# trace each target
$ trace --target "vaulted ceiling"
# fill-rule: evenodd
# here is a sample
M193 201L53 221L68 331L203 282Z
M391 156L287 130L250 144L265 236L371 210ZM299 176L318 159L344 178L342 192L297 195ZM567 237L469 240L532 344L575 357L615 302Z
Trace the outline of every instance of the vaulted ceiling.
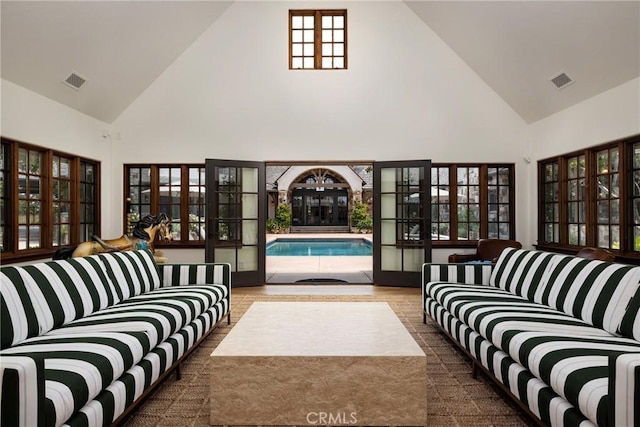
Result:
M415 1L405 0L405 4L453 50L500 96L529 124L640 76L640 1ZM108 123L114 120L174 61L208 28L218 19L233 2L225 1L4 1L0 2L1 32L1 74L3 78ZM87 78L87 83L79 92L60 83L74 71ZM559 90L548 80L563 71L575 82Z

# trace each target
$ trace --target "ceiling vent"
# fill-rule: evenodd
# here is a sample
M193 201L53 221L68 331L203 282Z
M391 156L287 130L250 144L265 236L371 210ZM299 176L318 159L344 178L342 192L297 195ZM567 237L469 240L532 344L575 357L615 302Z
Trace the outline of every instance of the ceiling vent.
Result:
M574 82L565 72L562 72L550 78L551 83L559 90L564 88L568 86Z
M63 81L63 83L72 88L76 90L78 90L85 84L87 80L85 77L74 71Z

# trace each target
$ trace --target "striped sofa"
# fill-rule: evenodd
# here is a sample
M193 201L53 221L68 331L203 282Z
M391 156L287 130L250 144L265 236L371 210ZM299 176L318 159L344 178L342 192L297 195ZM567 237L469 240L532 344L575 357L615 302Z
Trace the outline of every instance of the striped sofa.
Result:
M130 251L40 263L24 266L4 266L0 268L0 341L0 423L3 427L18 426L103 426L122 420L130 410L182 360L225 316L230 320L230 268L228 264L156 264L150 251Z
M640 426L640 267L611 263L537 251L508 248L502 254L495 265L464 264L424 264L422 284L425 322L428 316L473 359L474 376L478 368L488 374L535 419L543 425L556 426Z

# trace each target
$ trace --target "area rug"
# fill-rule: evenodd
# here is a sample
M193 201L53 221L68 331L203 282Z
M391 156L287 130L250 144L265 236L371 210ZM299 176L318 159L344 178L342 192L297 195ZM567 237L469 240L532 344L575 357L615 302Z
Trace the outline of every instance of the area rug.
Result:
M426 354L428 362L428 425L436 427L474 426L536 426L534 422L488 378L481 374L474 380L471 376L471 362L457 347L440 333L432 322L422 323L420 296L415 294L407 295L248 295L244 293L232 294L232 325L223 323L196 349L182 365L182 378L177 381L174 373L145 400L123 424L128 427L168 426L172 427L209 426L209 356L242 315L254 301L383 301L387 302Z

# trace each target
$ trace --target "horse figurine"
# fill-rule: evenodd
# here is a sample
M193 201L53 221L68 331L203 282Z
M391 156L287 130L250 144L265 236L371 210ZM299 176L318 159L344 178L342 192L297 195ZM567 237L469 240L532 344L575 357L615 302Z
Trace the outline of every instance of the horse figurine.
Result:
M140 219L132 230L132 237L125 234L118 239L108 240L103 240L96 236L92 236L92 240L84 242L76 246L63 247L54 253L53 260L67 259L73 257L80 257L109 252L132 250L139 250L150 249L158 263L166 263L166 258L162 257L160 252L156 253L153 244L157 233L162 241L172 241L171 228L171 221L166 214L162 213L157 217L153 215L148 215Z

